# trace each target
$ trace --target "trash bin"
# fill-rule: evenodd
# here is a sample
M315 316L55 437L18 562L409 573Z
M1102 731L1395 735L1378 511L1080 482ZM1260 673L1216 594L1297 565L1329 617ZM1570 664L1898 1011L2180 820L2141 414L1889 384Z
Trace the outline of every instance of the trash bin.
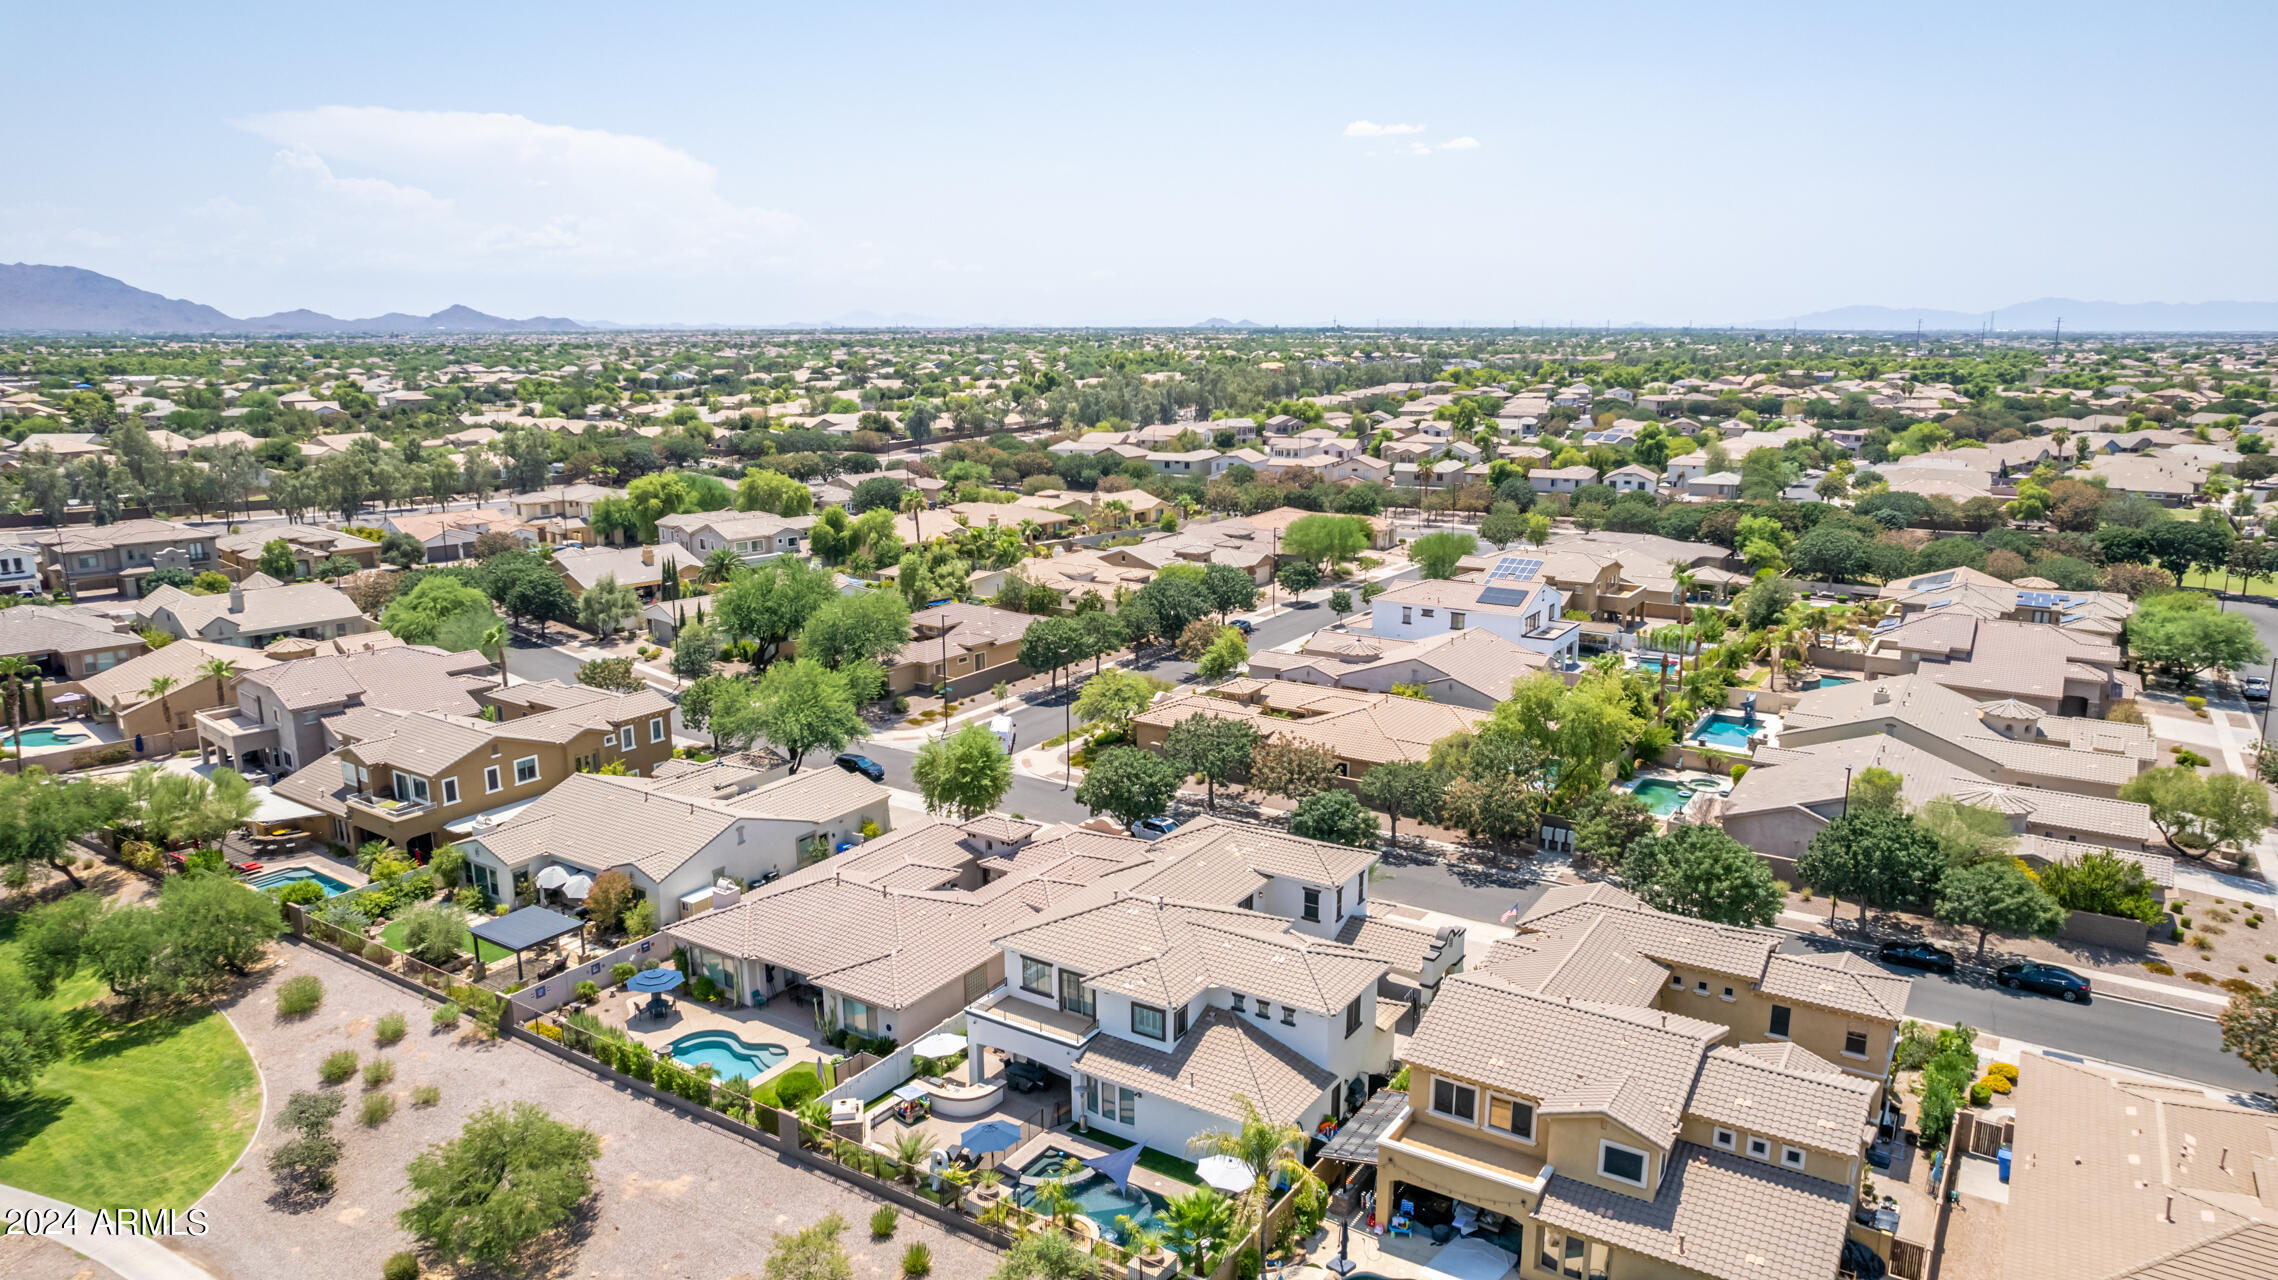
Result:
M1999 1176L2000 1181L2005 1184L2009 1182L2010 1178L2012 1157L2012 1151L2010 1147L2005 1146L1998 1149L1997 1157Z

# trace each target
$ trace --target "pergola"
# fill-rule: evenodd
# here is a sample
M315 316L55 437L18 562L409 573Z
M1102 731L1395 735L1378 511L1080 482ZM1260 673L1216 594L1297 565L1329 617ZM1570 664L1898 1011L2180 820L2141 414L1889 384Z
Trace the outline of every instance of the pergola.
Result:
M505 916L483 921L471 926L470 931L475 937L515 954L518 981L524 977L521 953L582 929L583 921L540 906L533 905L516 910Z

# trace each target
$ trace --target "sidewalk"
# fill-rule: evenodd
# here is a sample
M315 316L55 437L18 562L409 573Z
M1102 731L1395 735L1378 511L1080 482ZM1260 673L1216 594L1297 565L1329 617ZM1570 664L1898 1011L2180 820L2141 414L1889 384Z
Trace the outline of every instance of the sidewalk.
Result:
M211 1274L177 1254L152 1237L97 1229L94 1212L0 1183L0 1214L69 1215L69 1226L35 1233L56 1240L118 1274L124 1280L213 1280Z

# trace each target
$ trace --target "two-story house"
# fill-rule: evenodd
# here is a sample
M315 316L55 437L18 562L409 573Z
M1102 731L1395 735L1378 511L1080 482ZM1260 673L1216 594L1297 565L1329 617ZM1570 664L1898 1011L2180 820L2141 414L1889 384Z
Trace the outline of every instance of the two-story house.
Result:
M1371 635L1402 640L1424 639L1470 628L1488 629L1520 646L1561 659L1573 658L1579 647L1580 625L1562 619L1565 595L1541 577L1542 562L1539 556L1503 556L1481 581L1425 580L1399 584L1375 598L1367 623Z
M118 589L137 596L141 581L158 568L180 568L192 574L218 567L215 534L169 521L137 518L99 526L71 526L32 535L30 540L41 549L41 571L50 592L66 591L74 595Z
M0 594L19 595L39 594L41 588L39 547L32 541L12 536L0 542Z
M781 555L799 555L813 525L814 516L784 518L761 512L715 511L677 514L660 518L657 523L659 546L681 549L683 561L701 566L716 550L731 549L747 563L757 563Z
M477 697L497 683L491 663L476 651L445 655L426 647L393 645L355 652L304 656L245 673L237 682L235 699L195 717L202 759L225 763L242 772L289 773L330 752L338 742L328 735L327 721L355 707L371 707L402 711L430 711L467 718L481 715L484 703Z
M38 668L39 677L49 681L75 681L110 669L146 651L149 647L140 635L123 629L110 618L92 609L75 606L21 605L0 611L0 655L28 659Z
M233 582L226 593L198 596L171 586L159 586L136 603L136 610L150 627L176 636L230 646L258 649L287 636L318 640L358 634L374 629L374 625L343 592L323 583L278 584L261 574L245 582Z
M296 577L309 578L318 566L337 557L354 562L360 570L377 567L378 543L355 535L311 525L293 525L283 530L269 529L224 536L216 540L222 569L231 579L242 581L259 571L260 561L269 542L281 539L290 549Z
M1377 1145L1380 1211L1460 1223L1500 1249L1523 1280L1598 1276L1743 1277L1833 1275L1853 1228L1850 1221L1908 983L1852 957L1778 956L1778 935L1664 915L1605 885L1555 889L1477 969L1448 979L1407 1046L1408 1094Z

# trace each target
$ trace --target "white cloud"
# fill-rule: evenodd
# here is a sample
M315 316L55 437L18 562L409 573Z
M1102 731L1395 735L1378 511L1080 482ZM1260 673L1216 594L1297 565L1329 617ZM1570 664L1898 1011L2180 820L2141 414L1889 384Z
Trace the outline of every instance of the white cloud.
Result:
M1478 149L1481 145L1476 138L1468 136L1462 136L1440 144L1439 149L1445 151Z
M1432 154L1433 147L1428 144L1420 142L1408 143L1406 149L1408 154L1420 156Z
M1366 120L1356 120L1346 126L1343 137L1373 137L1417 134L1425 131L1426 126L1419 124L1380 124Z
M277 246L373 266L428 270L539 271L589 276L657 272L731 271L778 261L787 240L803 229L795 216L737 204L719 192L716 167L655 139L531 121L520 115L330 106L258 115L235 122L239 128L281 147L274 157L275 203L264 211L278 227Z

